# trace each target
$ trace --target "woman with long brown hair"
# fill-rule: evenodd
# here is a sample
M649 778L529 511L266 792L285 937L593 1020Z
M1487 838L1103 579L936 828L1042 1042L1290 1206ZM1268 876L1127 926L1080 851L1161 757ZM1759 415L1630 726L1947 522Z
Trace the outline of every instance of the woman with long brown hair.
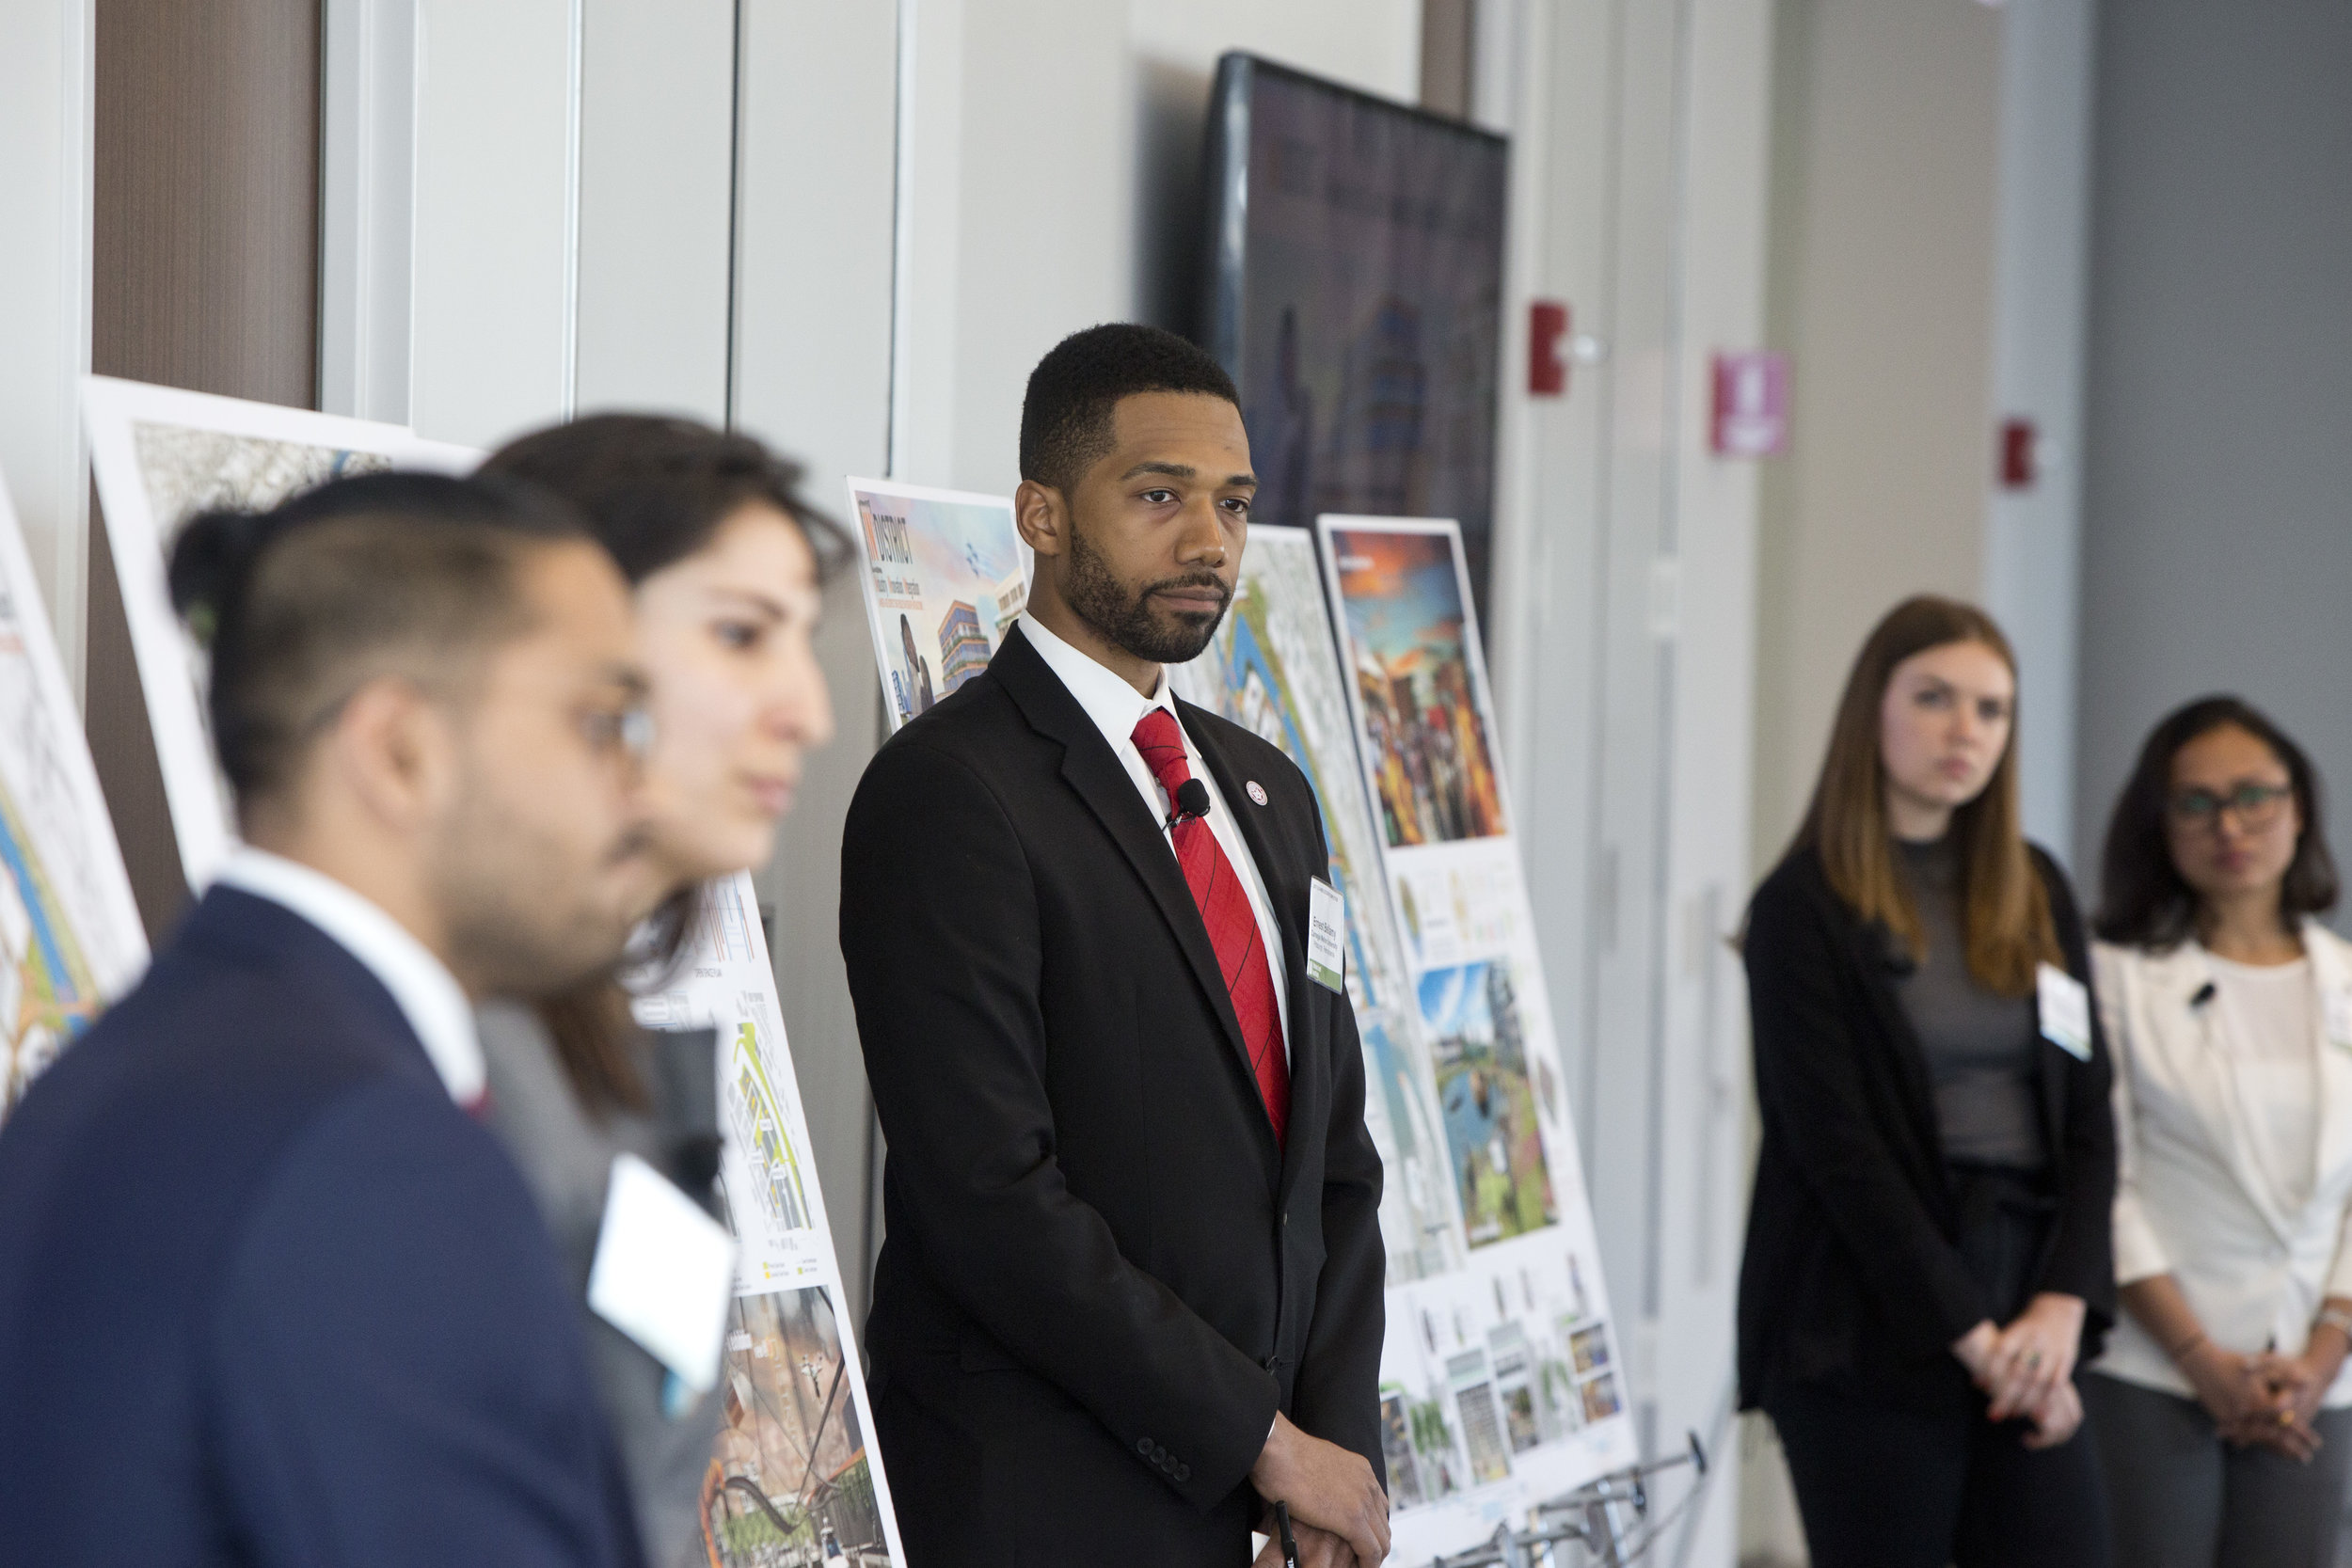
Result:
M2021 834L2015 773L2015 659L1998 626L1976 607L1927 595L1900 603L1873 630L1850 674L1806 821L1751 904L1744 944L1762 1138L1738 1307L1741 1404L1769 1412L1786 1449L1815 1568L2103 1567L2110 1557L2074 1373L2114 1319L2109 1213L2116 1181L2107 1057L2088 996L2085 938L2064 875Z

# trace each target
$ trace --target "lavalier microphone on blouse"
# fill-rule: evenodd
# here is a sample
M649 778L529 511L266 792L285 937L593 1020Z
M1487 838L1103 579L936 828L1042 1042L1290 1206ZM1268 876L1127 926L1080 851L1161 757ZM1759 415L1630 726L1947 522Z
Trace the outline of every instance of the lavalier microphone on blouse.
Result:
M2189 999L2188 1006L2193 1009L2201 1008L2214 1000L2217 993L2217 988L2214 982L2208 980Z

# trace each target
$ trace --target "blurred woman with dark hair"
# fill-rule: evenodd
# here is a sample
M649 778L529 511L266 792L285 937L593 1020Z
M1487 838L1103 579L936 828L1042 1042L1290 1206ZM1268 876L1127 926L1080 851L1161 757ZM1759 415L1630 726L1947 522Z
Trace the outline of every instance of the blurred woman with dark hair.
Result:
M2178 709L2153 731L2117 805L2106 839L2095 967L2106 1032L2115 1050L2120 1172L2114 1239L2125 1319L2083 1386L2122 1560L2153 1568L2314 1568L2334 1563L2352 1445L2352 948L2312 917L2333 906L2339 886L2323 831L2320 782L2302 750L2266 717L2235 697L2209 697Z
M826 570L846 556L847 541L799 497L800 471L752 438L681 419L608 413L521 436L487 459L483 471L526 481L572 503L632 584L654 724L647 781L658 806L644 855L646 924L637 965L662 978L684 948L702 883L766 864L807 753L830 739L834 720L813 641ZM707 1205L718 1165L716 1056L711 1030L652 1032L638 1028L623 984L608 975L532 1008L492 1006L481 1018L493 1125L513 1149L580 1290L592 1364L625 1470L650 1568L706 1560L698 1517L700 1490L720 1422L717 1392L695 1398L650 1354L586 1308L585 1292L615 1157L633 1153Z
M2115 1176L2108 1064L2086 995L2086 943L2063 874L2020 834L2014 748L2016 670L2007 640L1981 610L1925 595L1897 606L1870 634L1848 679L1809 815L1780 863L1754 895L1744 941L1762 1139L1738 1304L1741 1405L1770 1413L1787 1453L1815 1568L2103 1568L2110 1557L2074 1372L2111 1322L2114 1281L2108 1231Z

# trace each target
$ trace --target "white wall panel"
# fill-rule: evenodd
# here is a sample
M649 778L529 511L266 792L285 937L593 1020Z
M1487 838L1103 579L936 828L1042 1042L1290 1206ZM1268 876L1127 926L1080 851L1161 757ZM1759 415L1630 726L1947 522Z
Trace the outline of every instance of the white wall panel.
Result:
M575 107L579 0L418 0L411 420L428 437L485 446L564 414L571 406Z
M1984 546L1984 602L2009 634L2019 657L2019 780L2026 831L2080 874L2090 868L2074 842L2077 637L2079 627L2083 380L2086 341L2094 0L2008 0L2002 22L2000 152L1990 428L2010 416L2033 419L2044 443L2042 471L2031 489L1990 491Z
M736 7L732 0L583 0L576 402L581 411L620 406L682 412L720 423L726 418L734 124Z

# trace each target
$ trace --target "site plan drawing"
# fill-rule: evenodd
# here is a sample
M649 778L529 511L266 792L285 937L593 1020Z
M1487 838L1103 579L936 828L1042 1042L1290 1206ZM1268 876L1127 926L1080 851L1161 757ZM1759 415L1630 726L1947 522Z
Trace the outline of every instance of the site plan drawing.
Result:
M4 483L0 481L0 1122L4 1120L32 1082L144 969L150 952L110 818L88 752L82 716L68 688L41 594Z

